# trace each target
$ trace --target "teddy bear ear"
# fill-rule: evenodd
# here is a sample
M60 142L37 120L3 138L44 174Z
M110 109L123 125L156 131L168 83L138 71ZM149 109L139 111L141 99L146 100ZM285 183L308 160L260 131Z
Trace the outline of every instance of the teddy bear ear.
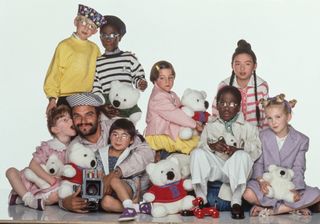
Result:
M153 171L155 169L156 165L155 163L149 163L146 167L146 172L150 175Z
M292 179L294 175L294 171L292 169L288 169L289 174Z
M269 172L271 172L277 169L277 166L273 164L271 164L271 166L270 164L268 168Z
M114 80L116 81L112 81L110 85L111 85L111 88L116 88L120 85L120 81L118 80Z
M190 88L186 88L188 89L185 89L183 95L185 95L189 94L192 90Z
M174 157L172 157L168 158L168 159L178 165L179 165L179 163L178 159Z
M207 97L207 93L204 91L200 91L202 95L204 98L205 99Z

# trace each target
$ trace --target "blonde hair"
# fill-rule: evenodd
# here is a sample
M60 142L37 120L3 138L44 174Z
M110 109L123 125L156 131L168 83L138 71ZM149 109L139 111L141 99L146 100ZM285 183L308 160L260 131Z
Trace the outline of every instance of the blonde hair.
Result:
M285 113L289 114L290 113L292 112L292 108L294 108L297 102L297 100L293 99L289 101L285 100L285 94L282 93L274 97L266 99L261 99L260 102L262 105L264 109L265 109L272 106L277 105L282 105L284 109Z

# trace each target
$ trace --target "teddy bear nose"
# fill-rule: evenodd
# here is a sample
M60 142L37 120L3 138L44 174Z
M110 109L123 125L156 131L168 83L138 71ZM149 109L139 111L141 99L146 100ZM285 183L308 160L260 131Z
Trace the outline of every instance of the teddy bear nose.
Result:
M167 176L168 181L169 180L173 180L175 176L174 172L170 171L166 173L168 174L166 174Z
M92 160L90 164L92 168L93 166L93 169L96 165L96 161L94 160Z
M204 104L205 108L208 109L209 105L208 101L205 101Z
M112 104L114 105L112 106L119 107L120 106L120 102L118 100L114 100Z
M280 175L283 175L281 176L285 175L285 171L281 170L280 173Z

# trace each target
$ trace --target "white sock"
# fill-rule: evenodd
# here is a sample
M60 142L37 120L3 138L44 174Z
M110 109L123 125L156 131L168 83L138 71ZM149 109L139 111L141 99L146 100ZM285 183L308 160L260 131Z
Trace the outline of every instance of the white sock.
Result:
M30 192L28 192L24 194L22 198L22 200L26 206L31 203L32 200L34 200L34 195Z
M122 202L124 208L134 208L133 205L133 203L131 199L127 199Z
M133 207L136 211L138 213L140 213L140 208L139 204L135 203L134 202Z
M22 198L23 202L24 200L24 205L34 209L41 210L45 209L44 208L44 203L43 199L39 199L35 198L33 194L31 192L27 192ZM38 204L38 200L42 200L41 201L40 205Z

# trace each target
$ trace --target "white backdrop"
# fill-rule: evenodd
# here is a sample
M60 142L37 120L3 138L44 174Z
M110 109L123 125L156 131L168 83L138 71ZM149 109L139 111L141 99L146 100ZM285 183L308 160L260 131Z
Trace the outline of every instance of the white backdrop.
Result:
M9 189L10 187L5 177L5 170L12 165L20 169L28 165L32 153L42 140L48 140L50 136L46 128L45 111L48 102L42 88L46 72L55 48L59 41L71 35L74 30L73 21L77 11L78 3L89 5L103 14L111 14L119 16L127 24L127 33L120 44L120 49L134 51L145 69L148 80L151 66L157 61L163 59L172 62L176 70L177 76L173 90L181 96L185 88L189 87L207 91L210 107L219 82L231 73L231 56L239 39L243 38L250 42L258 60L257 74L269 82L271 96L283 92L289 99L295 98L299 101L294 110L293 126L310 137L310 150L307 155L307 164L306 179L308 184L320 186L320 179L316 177L319 169L318 160L320 156L319 120L316 116L320 108L316 93L320 83L319 58L320 48L319 43L320 37L319 20L320 3L316 0L207 0L196 1L176 0L110 0L106 1L90 0L77 1L35 0L22 1L14 0L0 0L0 31L1 35L0 48L0 83L1 95L0 138L1 143L0 172L0 188ZM152 86L150 82L149 87L141 96L139 104L144 112ZM141 133L144 128L145 112L138 126ZM90 39L95 41L103 51L97 34Z

